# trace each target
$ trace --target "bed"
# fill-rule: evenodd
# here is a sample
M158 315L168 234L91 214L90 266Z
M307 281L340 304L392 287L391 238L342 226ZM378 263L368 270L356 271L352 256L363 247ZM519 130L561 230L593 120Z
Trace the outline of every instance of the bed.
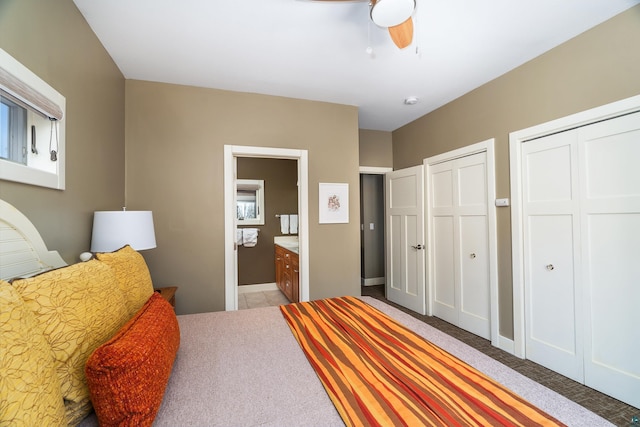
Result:
M0 279L29 276L43 271L67 265L61 256L55 251L49 251L39 233L30 220L12 205L0 199Z
M180 332L180 343L160 408L153 424L159 426L315 426L368 425L372 422L343 420L344 410L338 410L320 379L322 375L313 368L286 316L286 311L303 306L290 305L285 309L273 307L236 311L181 315L177 316ZM357 299L387 315L394 321L483 374L512 391L562 424L598 426L611 425L601 418L571 401L532 381L479 352L403 312L372 298L362 297ZM7 278L5 265L12 265L10 275L28 275L65 264L55 252L47 249L32 224L14 208L0 200L1 254L3 278ZM20 253L32 256L23 271L13 267L17 246ZM91 415L82 421L83 426L98 425L96 415ZM468 420L462 425L483 425Z

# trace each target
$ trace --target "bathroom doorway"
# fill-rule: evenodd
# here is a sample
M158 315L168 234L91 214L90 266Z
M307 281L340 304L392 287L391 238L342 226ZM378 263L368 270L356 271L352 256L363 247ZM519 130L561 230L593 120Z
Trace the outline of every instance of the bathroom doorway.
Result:
M284 149L278 148L225 145L224 150L225 241L225 310L238 310L238 256L237 237L236 182L238 178L238 160L242 158L263 159L277 159L293 161L297 164L297 198L299 257L299 301L309 301L309 273L308 269L309 261L308 251L309 243L308 210L308 150ZM266 206L265 213L269 212Z
M282 236L297 237L297 229L289 225L290 216L298 214L297 160L289 159L238 157L237 168L238 243L237 247L238 267L238 309L284 304L289 302L276 284L274 238ZM255 198L256 192L246 183L260 183L257 192L261 197L262 204L256 204ZM245 220L245 216L260 219L258 220ZM240 186L242 182L246 188Z

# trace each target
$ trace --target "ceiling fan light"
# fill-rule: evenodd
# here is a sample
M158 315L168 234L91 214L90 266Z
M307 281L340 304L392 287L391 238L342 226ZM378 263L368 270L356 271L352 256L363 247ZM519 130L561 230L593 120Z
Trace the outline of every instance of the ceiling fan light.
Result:
M370 14L372 21L377 25L383 27L392 27L400 24L407 20L412 15L415 8L415 0L379 0L370 2L372 3Z

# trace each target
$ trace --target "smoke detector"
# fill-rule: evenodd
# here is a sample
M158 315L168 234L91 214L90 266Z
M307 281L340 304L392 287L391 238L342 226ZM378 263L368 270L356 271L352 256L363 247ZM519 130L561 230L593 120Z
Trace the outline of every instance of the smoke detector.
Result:
M404 99L404 104L407 105L414 105L418 103L418 98L414 96L410 96Z

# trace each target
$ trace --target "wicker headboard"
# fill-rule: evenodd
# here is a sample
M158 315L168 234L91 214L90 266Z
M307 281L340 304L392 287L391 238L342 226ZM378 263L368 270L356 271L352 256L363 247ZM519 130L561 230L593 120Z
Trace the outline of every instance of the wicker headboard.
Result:
M8 279L29 276L51 269L67 265L57 251L49 251L39 233L29 219L9 203L0 199L0 279Z

